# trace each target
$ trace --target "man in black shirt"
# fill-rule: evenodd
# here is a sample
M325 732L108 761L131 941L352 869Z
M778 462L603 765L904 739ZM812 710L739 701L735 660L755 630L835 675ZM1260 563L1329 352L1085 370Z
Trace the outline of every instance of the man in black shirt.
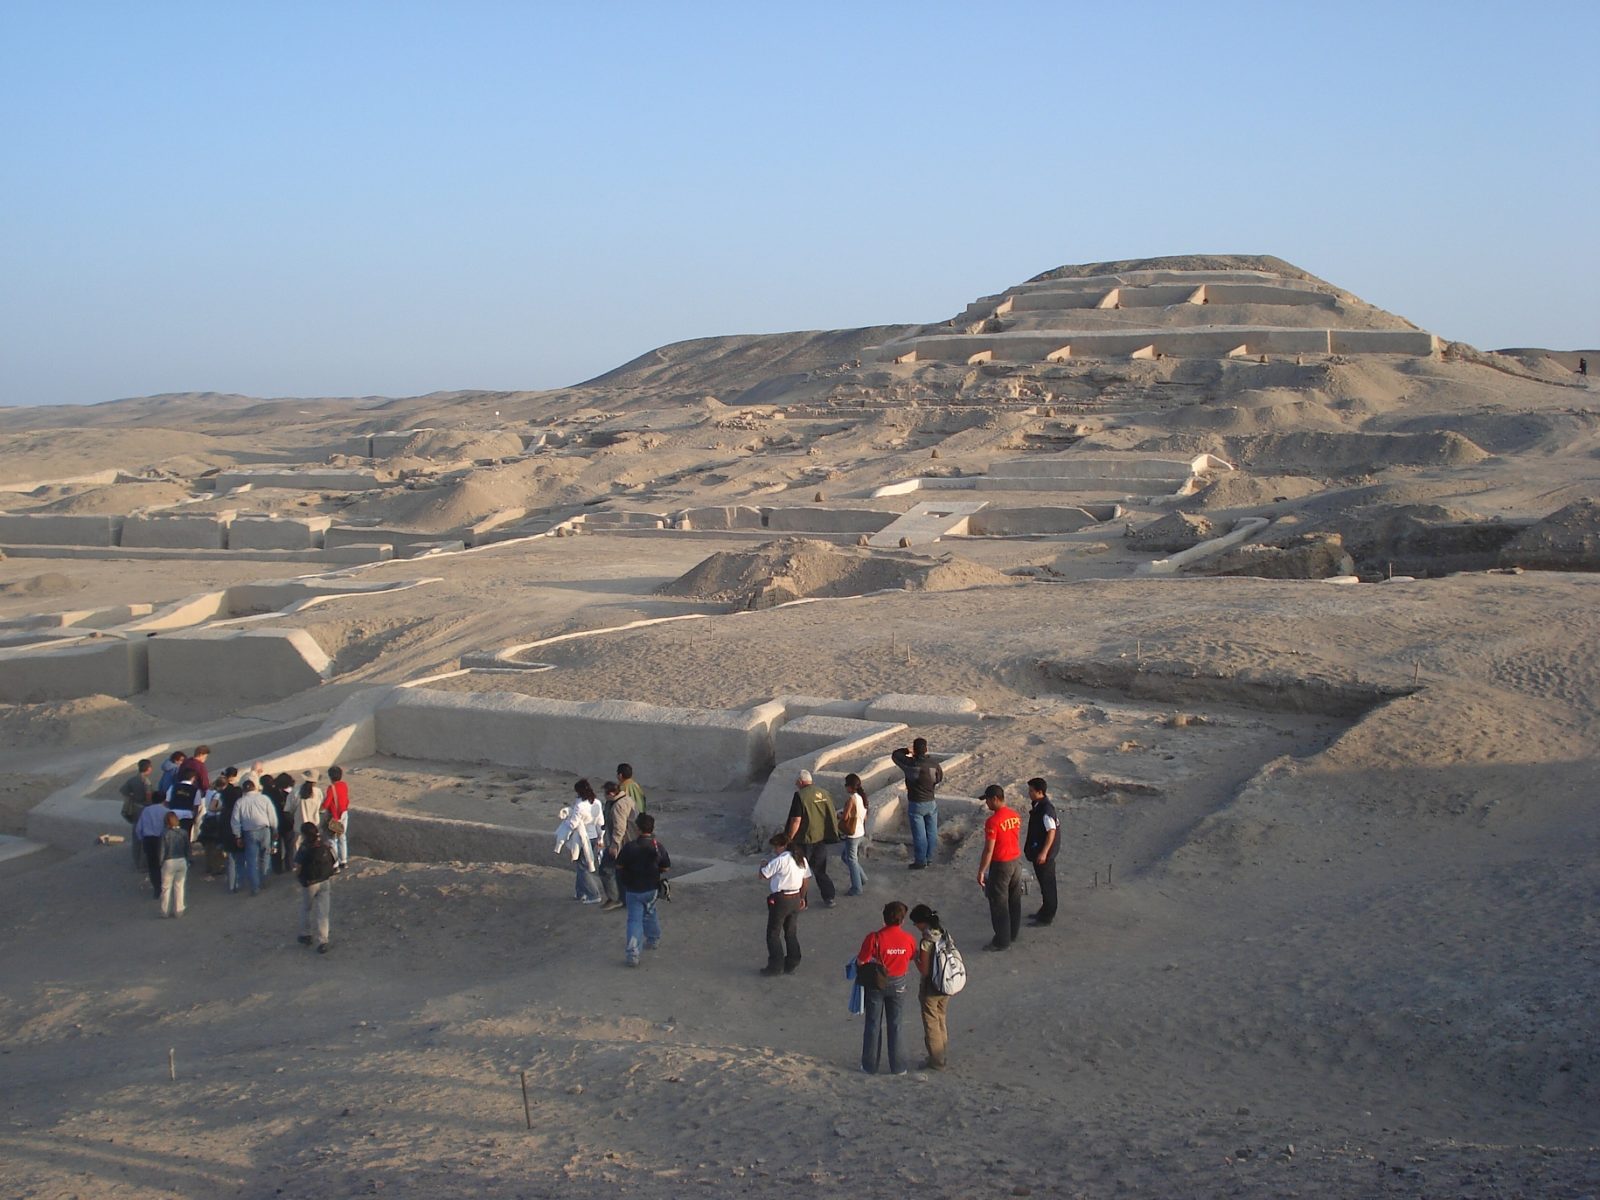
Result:
M1040 926L1050 925L1057 912L1057 885L1055 871L1055 859L1059 849L1059 823L1056 811L1047 794L1047 783L1042 777L1029 779L1030 808L1024 854L1033 867L1041 895L1041 909L1029 917L1030 923Z
M657 901L662 879L672 864L665 849L654 837L654 818L646 813L636 818L637 837L623 846L617 857L616 876L627 912L625 955L629 967L639 966L642 949L657 949L662 936L657 911Z

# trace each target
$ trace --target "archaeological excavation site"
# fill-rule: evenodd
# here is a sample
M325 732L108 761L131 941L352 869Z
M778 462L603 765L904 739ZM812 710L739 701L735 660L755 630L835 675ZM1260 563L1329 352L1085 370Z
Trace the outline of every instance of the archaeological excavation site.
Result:
M763 1166L767 1131L804 1124L820 1142L798 1162L820 1194L1029 1195L1127 1195L1579 1197L1596 1189L1600 854L1600 399L1574 350L1474 348L1270 256L1194 255L1062 266L993 291L937 324L701 338L656 348L592 380L555 390L351 398L168 394L88 406L0 408L0 883L7 901L4 1074L20 1082L0 1144L0 1191L52 1196L180 1124L196 1159L261 1162L299 1118L331 1129L338 1166L292 1148L332 1194L367 1194L400 1154L417 1195L472 1195L463 1180L540 1167L581 1196L624 1185L644 1196L793 1194ZM349 784L348 865L336 880L330 953L296 945L301 890L288 872L249 897L192 867L183 921L158 922L144 875L131 868L123 786L140 763L206 745L209 766ZM888 1093L856 1068L842 967L891 900L933 907L966 955L969 985L950 1000L951 1068L910 1082L928 1151L887 1164L860 1135ZM673 864L660 953L626 969L621 916L574 902L572 862L554 851L580 778L599 788L630 763ZM861 895L807 901L802 971L762 979L763 865L805 772L842 807L854 776L867 797ZM1060 914L993 955L984 895L986 788L997 784L1025 822L1036 776L1058 811ZM1046 1132L1047 1187L1007 1165L988 1192L932 1189L943 1156L976 1173L995 1125ZM942 772L933 863L918 873L899 749L922 737ZM193 1080L181 1106L148 1096L180 1081L196 1042L236 1046L228 1071ZM328 1074L296 1003L327 1018ZM215 1194L269 1196L258 1180L239 1191L219 1166ZM680 1113L669 1137L633 1113ZM218 975L219 955L260 968Z

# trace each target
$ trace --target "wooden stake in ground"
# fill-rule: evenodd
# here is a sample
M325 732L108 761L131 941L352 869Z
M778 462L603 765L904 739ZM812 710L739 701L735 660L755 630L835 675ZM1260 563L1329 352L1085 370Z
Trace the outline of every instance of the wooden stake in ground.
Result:
M169 1048L169 1079L175 1081L176 1077L175 1068L175 1048Z
M531 1110L529 1100L525 1071L519 1072L527 1128L531 1131L532 1127L531 1118Z

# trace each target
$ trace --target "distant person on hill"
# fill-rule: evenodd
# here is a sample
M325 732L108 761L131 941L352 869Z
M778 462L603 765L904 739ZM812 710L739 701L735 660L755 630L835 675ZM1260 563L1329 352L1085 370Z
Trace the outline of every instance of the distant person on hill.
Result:
M908 801L908 816L913 844L913 861L907 869L923 869L932 865L938 844L937 837L938 830L936 788L943 780L942 768L928 754L928 744L925 738L917 737L909 749L902 747L891 753L892 762L903 771Z
M134 774L124 781L119 790L122 800L121 815L130 826L130 841L133 865L136 872L143 868L144 860L142 840L131 835L131 827L136 825L139 817L152 801L154 795L151 777L153 765L150 759L140 759Z
M642 814L647 812L646 795L643 789L635 780L633 767L628 763L619 763L616 768L616 776L618 784L633 802L636 813Z
M330 838L331 846L335 853L339 870L344 870L348 865L348 828L350 805L348 784L344 783L342 768L336 764L328 769L329 785L323 796L322 807L330 832L333 821L340 822L341 830Z
M844 845L841 857L849 875L850 885L847 896L861 896L867 877L860 864L860 856L866 833L867 799L865 790L859 775L852 772L845 777L846 801L845 807L839 814L839 828Z
M804 910L811 873L802 846L792 842L786 832L779 832L769 840L774 853L760 869L760 874L768 881L766 939L768 962L759 972L766 977L793 973L801 962L802 952L798 932L798 915Z
M1586 358L1580 357L1578 361L1578 373L1582 376L1587 376L1587 363Z
M1020 865L1021 861L1020 835L1022 823L1017 813L1006 805L1004 791L999 785L989 785L982 797L991 814L985 823L985 843L976 880L987 896L994 935L993 940L985 945L986 950L1005 951L1019 935L1022 922Z
M617 860L623 847L637 835L633 800L615 781L604 784L605 799L603 804L605 833L599 872L605 900L601 911L613 911L625 907L617 879Z
M1047 794L1047 783L1042 777L1034 777L1028 781L1030 807L1024 853L1031 865L1039 885L1041 904L1039 911L1028 918L1031 923L1041 926L1049 926L1056 915L1058 903L1055 859L1060 849L1059 822L1057 813Z
M798 775L785 832L790 841L801 845L826 907L832 908L835 904L835 886L827 873L827 847L840 841L836 811L830 793L815 783L810 770L801 770Z
M642 814L637 819L638 836L622 848L617 860L617 879L627 912L625 940L625 961L630 968L640 966L641 950L654 950L659 946L662 935L657 910L663 880L671 865L667 851L654 836L655 821L650 814Z
M302 824L295 862L297 877L302 886L302 929L298 939L301 944L309 946L313 941L313 926L319 954L328 952L330 939L331 886L336 869L336 863L331 847L322 839L320 829L313 820Z

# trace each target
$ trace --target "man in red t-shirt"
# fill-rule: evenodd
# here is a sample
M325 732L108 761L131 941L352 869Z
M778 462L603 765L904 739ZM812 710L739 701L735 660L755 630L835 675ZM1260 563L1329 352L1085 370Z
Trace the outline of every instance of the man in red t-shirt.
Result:
M985 823L985 843L977 878L988 900L995 938L984 946L984 950L999 951L1006 950L1019 935L1022 921L1021 860L1020 836L1022 824L1019 814L1006 805L1003 788L998 785L989 785L982 797L991 814Z
M856 960L858 966L872 962L882 963L887 975L886 985L882 989L863 986L865 1021L861 1065L864 1072L877 1074L880 1054L879 1027L886 1016L887 1022L889 1073L902 1076L908 1072L901 1053L900 1028L906 993L908 973L916 959L917 940L902 928L907 912L906 904L895 900L883 907L884 926L864 938Z

